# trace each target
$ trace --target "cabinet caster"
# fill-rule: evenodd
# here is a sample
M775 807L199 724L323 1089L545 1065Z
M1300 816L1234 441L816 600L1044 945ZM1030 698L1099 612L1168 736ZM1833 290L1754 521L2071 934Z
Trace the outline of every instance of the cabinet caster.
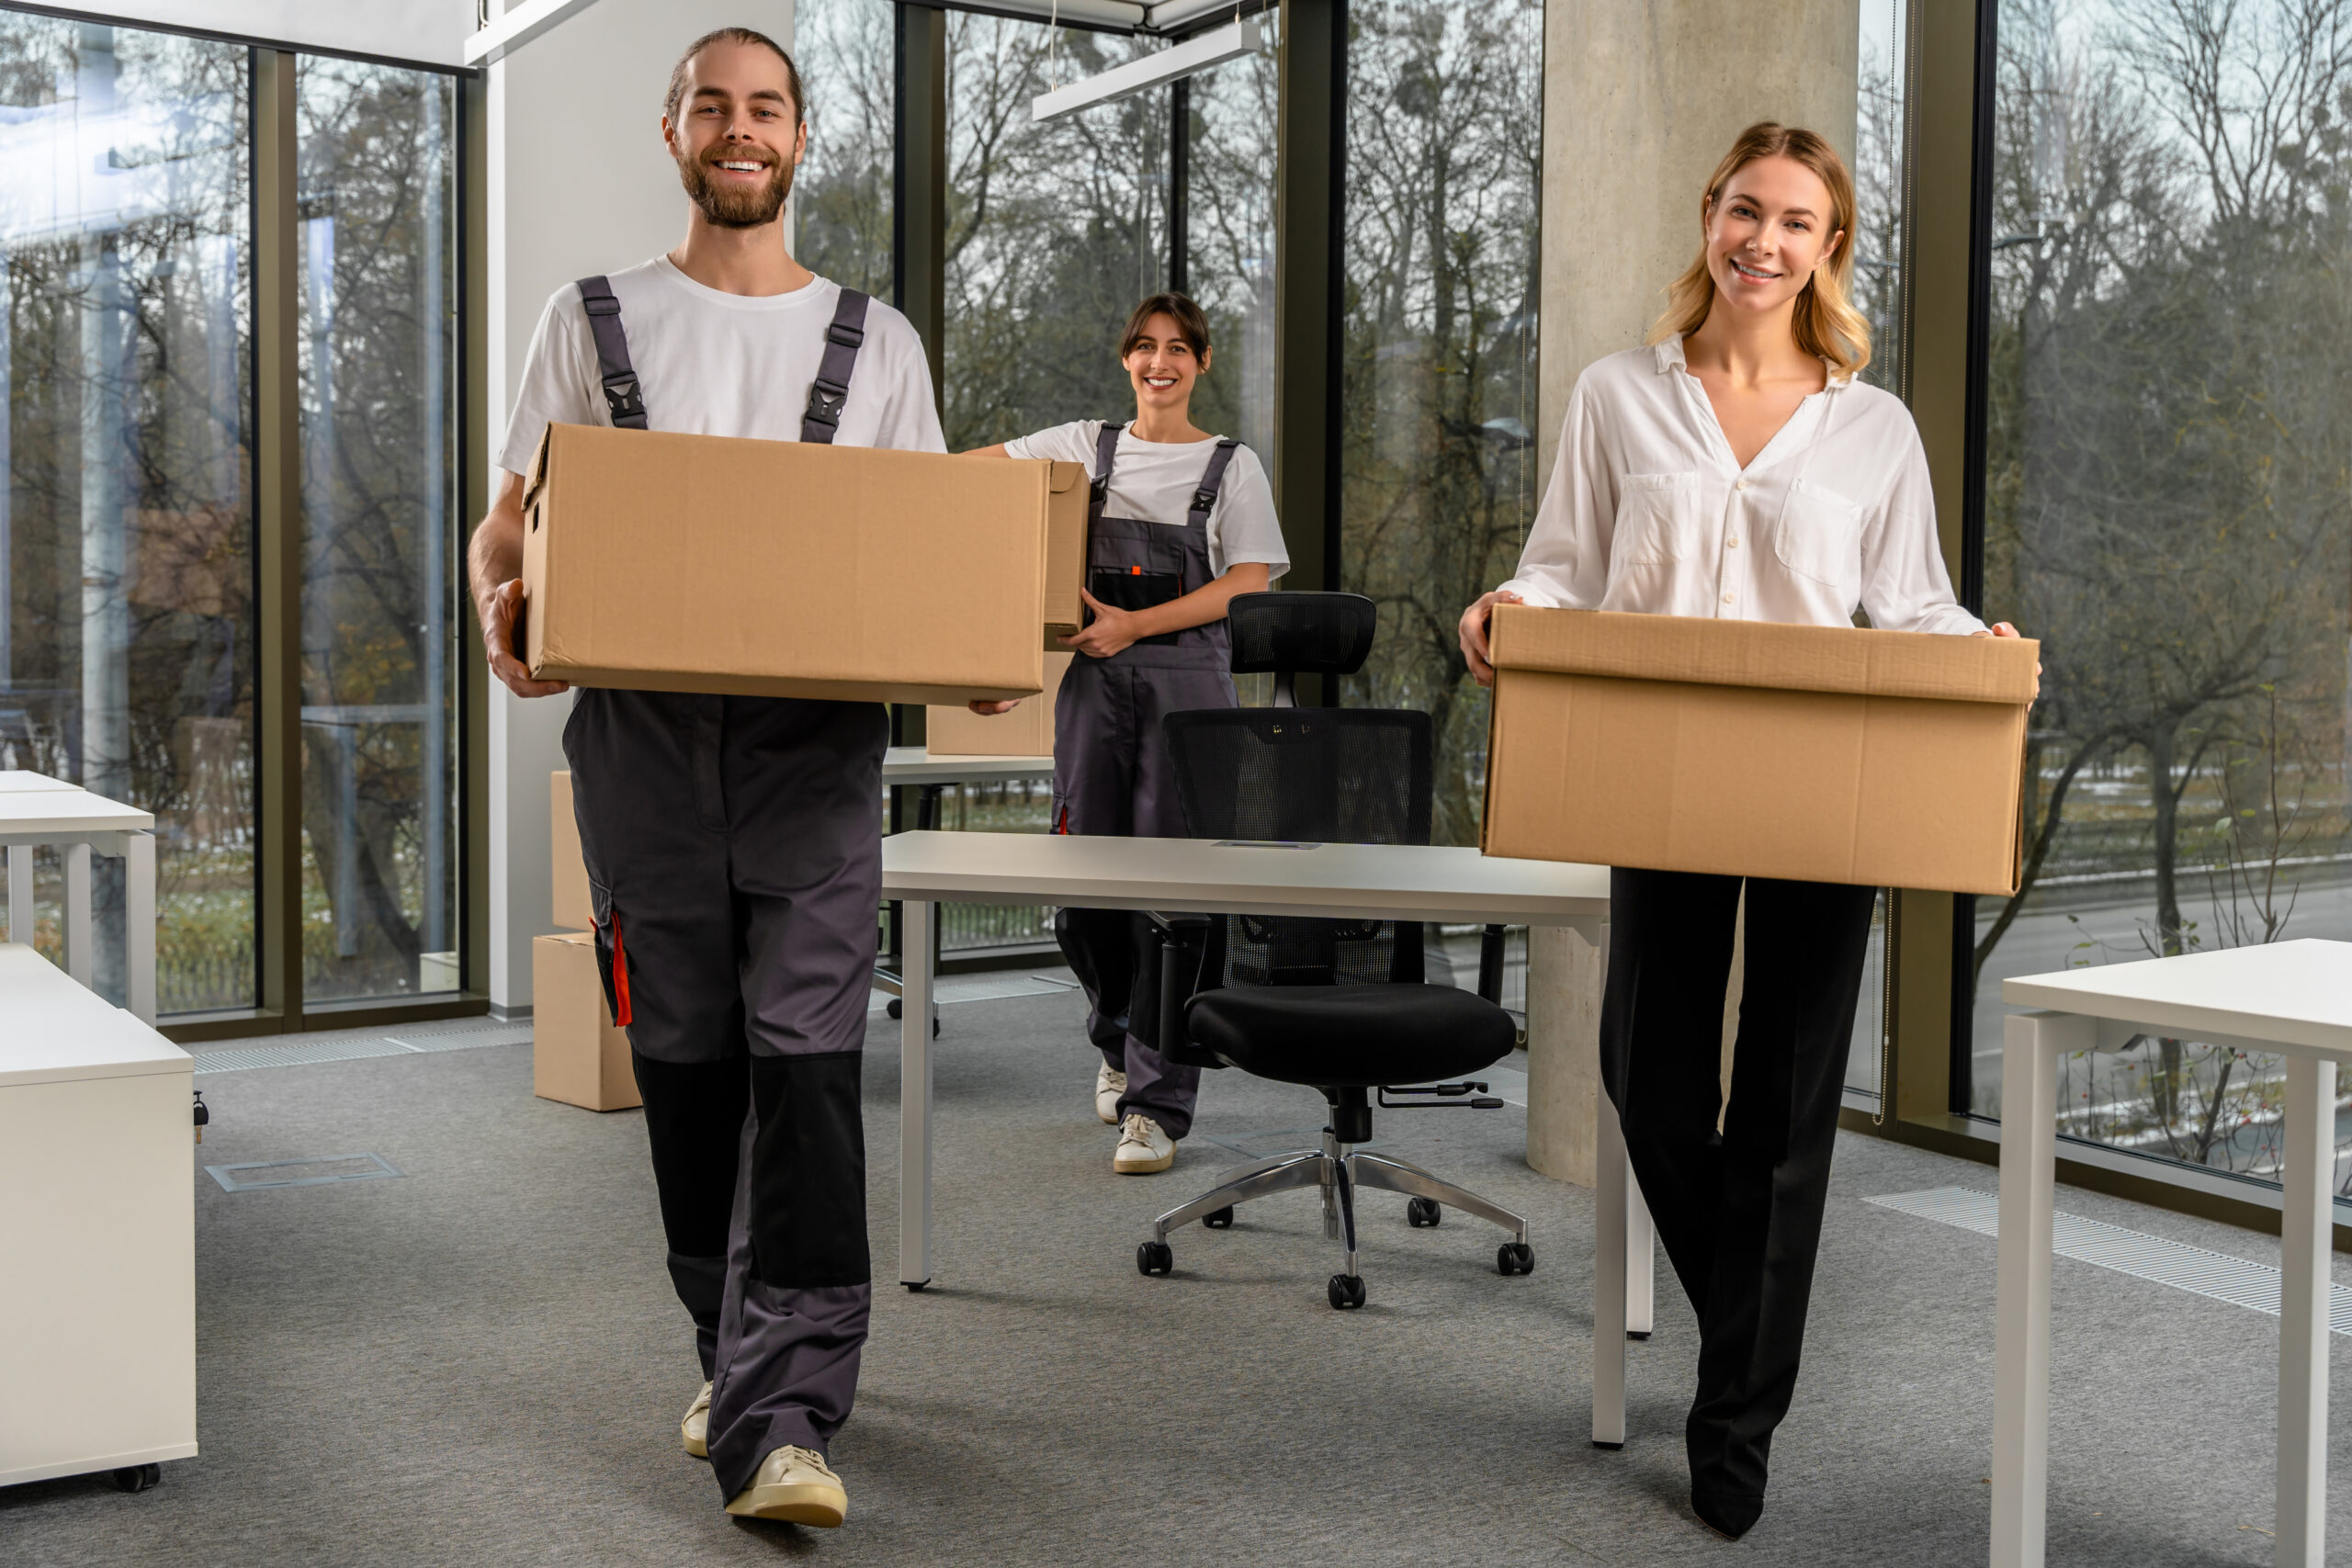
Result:
M135 1494L151 1488L160 1483L161 1469L159 1462L114 1469L109 1478L119 1490L127 1494Z
M1156 1275L1164 1276L1172 1271L1172 1251L1167 1244L1155 1241L1147 1241L1138 1245L1136 1256L1138 1272L1148 1277Z
M1525 1243L1507 1242L1498 1247L1497 1257L1498 1272L1507 1277L1517 1274L1532 1274L1534 1265L1532 1246Z
M1229 1205L1201 1216L1201 1223L1204 1228L1224 1230L1232 1228L1235 1221L1235 1210Z
M1328 1293L1329 1303L1336 1310L1353 1310L1363 1306L1366 1299L1365 1284L1360 1277L1336 1273L1329 1280Z
M894 1021L903 1019L903 998L891 998L886 1004L886 1015ZM933 1020L932 1034L933 1038L939 1038L941 1032L941 1021L935 1014Z
M1436 1200L1416 1197L1408 1200L1407 1213L1408 1224L1416 1228L1430 1228L1440 1225L1442 1209Z

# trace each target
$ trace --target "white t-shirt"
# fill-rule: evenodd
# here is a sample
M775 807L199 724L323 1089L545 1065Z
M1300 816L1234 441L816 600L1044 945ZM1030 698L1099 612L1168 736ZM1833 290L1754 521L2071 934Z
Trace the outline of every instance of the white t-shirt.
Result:
M1140 441L1128 427L1120 434L1104 513L1111 516L1182 526L1214 448L1214 439L1180 445ZM1290 565L1265 471L1255 454L1246 445L1234 451L1205 526L1212 574L1221 577L1235 564L1267 563L1271 578L1280 578ZM1102 421L1080 421L1041 431L1005 444L1010 457L1083 463L1092 476Z
M663 256L609 276L644 400L650 430L773 440L797 440L841 288L822 276L788 294L761 297L731 295L695 283ZM922 341L903 315L877 299L870 304L836 439L839 445L945 452ZM548 423L611 425L589 321L576 284L567 284L551 297L535 331L499 461L508 472L526 473Z

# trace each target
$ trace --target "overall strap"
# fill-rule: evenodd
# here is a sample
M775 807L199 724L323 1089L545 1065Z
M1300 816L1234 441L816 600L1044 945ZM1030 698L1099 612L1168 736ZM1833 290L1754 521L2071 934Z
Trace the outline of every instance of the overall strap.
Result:
M1216 501L1225 473L1240 444L1233 438L1220 438L1208 461L1204 475L1192 500L1187 518L1187 526L1204 530Z
M1114 467L1117 444L1125 427L1124 420L1104 421L1098 434L1095 470L1090 483L1089 519L1090 525L1102 515Z
M860 348L863 343L869 295L844 288L840 292L836 311L825 333L826 344L819 370L813 381L800 434L802 442L831 445L836 435Z
M601 386L616 428L643 430L649 428L640 384L632 366L626 334L620 318L620 306L605 275L581 279L578 284L590 325L598 359Z

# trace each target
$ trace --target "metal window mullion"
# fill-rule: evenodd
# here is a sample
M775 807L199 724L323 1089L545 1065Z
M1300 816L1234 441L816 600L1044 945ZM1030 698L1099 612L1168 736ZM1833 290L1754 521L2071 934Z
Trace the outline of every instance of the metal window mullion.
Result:
M253 320L257 688L256 843L259 996L263 1010L288 1032L301 1027L301 615L302 558L299 338L300 324L295 53L258 48L252 52Z
M458 412L460 518L486 515L491 488L490 422L495 415L488 406L487 78L476 73L458 82L458 339L461 357ZM490 989L489 906L489 687L485 649L479 636L461 635L459 707L460 869L460 984L467 995L487 995ZM453 582L464 583L462 530L453 530L458 558Z

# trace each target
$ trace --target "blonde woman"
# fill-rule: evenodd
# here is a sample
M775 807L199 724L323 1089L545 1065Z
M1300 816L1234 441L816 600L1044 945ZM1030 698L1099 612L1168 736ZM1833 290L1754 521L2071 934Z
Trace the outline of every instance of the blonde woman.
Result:
M1845 626L1859 605L1881 629L1999 636L1956 603L1940 556L1925 454L1905 404L1856 378L1869 358L1868 324L1848 301L1854 203L1850 176L1836 152L1811 131L1763 122L1742 132L1708 182L1699 207L1702 243L1645 347L1604 357L1583 371L1570 399L1555 471L1514 578L1464 611L1459 638L1473 674L1488 682L1487 616L1496 603ZM1701 1327L1697 1395L1685 1426L1694 1512L1724 1536L1741 1536L1761 1517L1771 1435L1792 1404L1874 888L1617 868L1611 874L1612 937L1601 1024L1602 1079L1621 1118L1636 1177ZM1727 1111L1718 1089L1722 1015L1742 887L1746 896L1744 987Z

